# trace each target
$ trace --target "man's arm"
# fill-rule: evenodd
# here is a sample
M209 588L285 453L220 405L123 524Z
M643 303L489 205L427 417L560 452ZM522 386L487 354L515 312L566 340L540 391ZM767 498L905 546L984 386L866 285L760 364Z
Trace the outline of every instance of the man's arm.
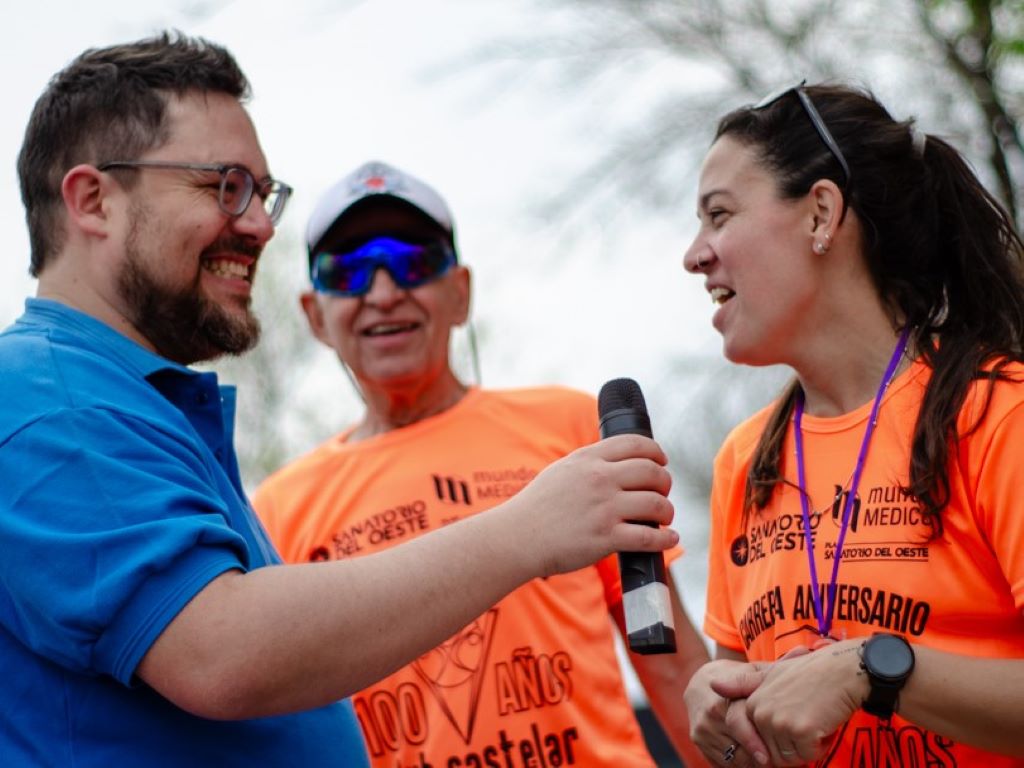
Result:
M644 655L630 652L629 657L639 679L645 690L652 709L675 750L688 768L707 765L702 754L690 738L690 722L682 694L694 672L709 660L707 647L690 620L680 600L672 576L667 574L675 629L676 653ZM621 603L616 606L616 623L625 641L624 620Z
M326 704L356 692L436 646L513 589L532 578L574 570L618 550L658 551L674 545L678 537L671 529L631 524L632 519L668 524L673 512L666 495L671 484L661 449L651 440L625 435L582 448L546 468L528 487L500 506L397 547L356 560L261 568L245 574L234 571L219 576L198 593L154 642L135 671L141 679L177 705L197 715L220 719L240 719L290 712Z

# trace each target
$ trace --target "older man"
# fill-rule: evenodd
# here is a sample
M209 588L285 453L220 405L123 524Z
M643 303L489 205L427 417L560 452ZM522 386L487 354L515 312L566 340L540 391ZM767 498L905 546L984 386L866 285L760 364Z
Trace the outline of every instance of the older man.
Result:
M306 230L313 287L301 300L314 336L333 349L356 383L366 407L360 422L268 479L254 495L254 504L286 561L328 560L355 561L477 514L520 492L546 465L597 439L597 406L590 395L554 387L498 391L465 386L451 370L448 345L453 328L468 321L471 273L458 259L451 212L437 191L420 180L385 163L369 162L354 170L323 195ZM612 766L627 768L653 766L625 693L614 648L612 616L622 614L622 590L614 557L592 567L524 585L418 660L353 697L374 766ZM676 599L673 616L682 651L669 656L633 656L634 665L663 724L690 766L704 763L688 736L688 719L678 695L694 670L708 658L705 648ZM414 585L433 563L425 560L403 575L403 584ZM434 608L425 604L405 619L415 623ZM513 553L517 541L498 544ZM489 565L473 577L487 578ZM567 512L552 524L565 525Z

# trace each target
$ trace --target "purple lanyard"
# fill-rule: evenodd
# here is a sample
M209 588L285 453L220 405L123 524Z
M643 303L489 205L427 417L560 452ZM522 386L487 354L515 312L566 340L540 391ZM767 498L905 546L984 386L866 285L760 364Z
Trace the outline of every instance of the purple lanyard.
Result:
M809 496L806 483L802 431L801 427L804 408L804 394L802 388L798 391L794 417L795 444L798 469L798 479L808 560L819 633L823 637L827 637L832 623L832 616L838 572L844 542L855 497L866 460L868 448L876 424L878 411L885 392L894 376L900 360L906 350L909 334L909 327L903 330L878 389L866 427L843 509L840 528L827 595L827 611L823 611L821 591L817 576L810 517Z

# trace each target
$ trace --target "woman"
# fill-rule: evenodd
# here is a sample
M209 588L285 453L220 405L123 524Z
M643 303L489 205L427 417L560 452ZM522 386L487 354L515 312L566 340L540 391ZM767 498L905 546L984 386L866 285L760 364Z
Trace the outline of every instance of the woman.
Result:
M715 765L940 766L1024 766L1024 465L1017 451L1024 441L1024 247L1008 217L949 143L893 119L872 96L846 87L797 86L755 107L736 110L722 119L702 170L699 193L700 231L684 258L687 270L704 276L727 359L749 365L789 364L797 375L775 403L734 430L716 458L706 632L718 643L717 658L693 677L685 695L696 742Z

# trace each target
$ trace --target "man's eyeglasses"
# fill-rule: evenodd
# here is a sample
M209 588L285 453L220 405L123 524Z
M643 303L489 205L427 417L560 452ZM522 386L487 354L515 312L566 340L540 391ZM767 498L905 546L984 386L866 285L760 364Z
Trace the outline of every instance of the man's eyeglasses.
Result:
M351 251L337 253L328 251L318 252L312 258L310 269L314 288L320 292L341 296L359 296L369 292L376 269L385 268L398 286L405 289L414 288L436 279L448 272L457 262L455 252L449 244L439 241L422 244L409 243L388 237L375 237Z
M796 85L771 94L760 102L750 108L755 111L763 109L768 107L791 93L795 94L819 136L838 162L844 174L844 192L849 186L851 175L849 166L838 144L808 95L804 89L805 80Z
M98 170L103 171L120 168L149 168L187 170L219 173L220 177L218 196L218 204L222 211L231 218L241 216L248 208L254 193L258 195L266 212L272 223L276 225L282 215L292 191L291 187L280 181L269 178L257 181L249 170L241 166L221 164L206 164L149 160L137 160L135 161L114 161L106 162L98 166Z

